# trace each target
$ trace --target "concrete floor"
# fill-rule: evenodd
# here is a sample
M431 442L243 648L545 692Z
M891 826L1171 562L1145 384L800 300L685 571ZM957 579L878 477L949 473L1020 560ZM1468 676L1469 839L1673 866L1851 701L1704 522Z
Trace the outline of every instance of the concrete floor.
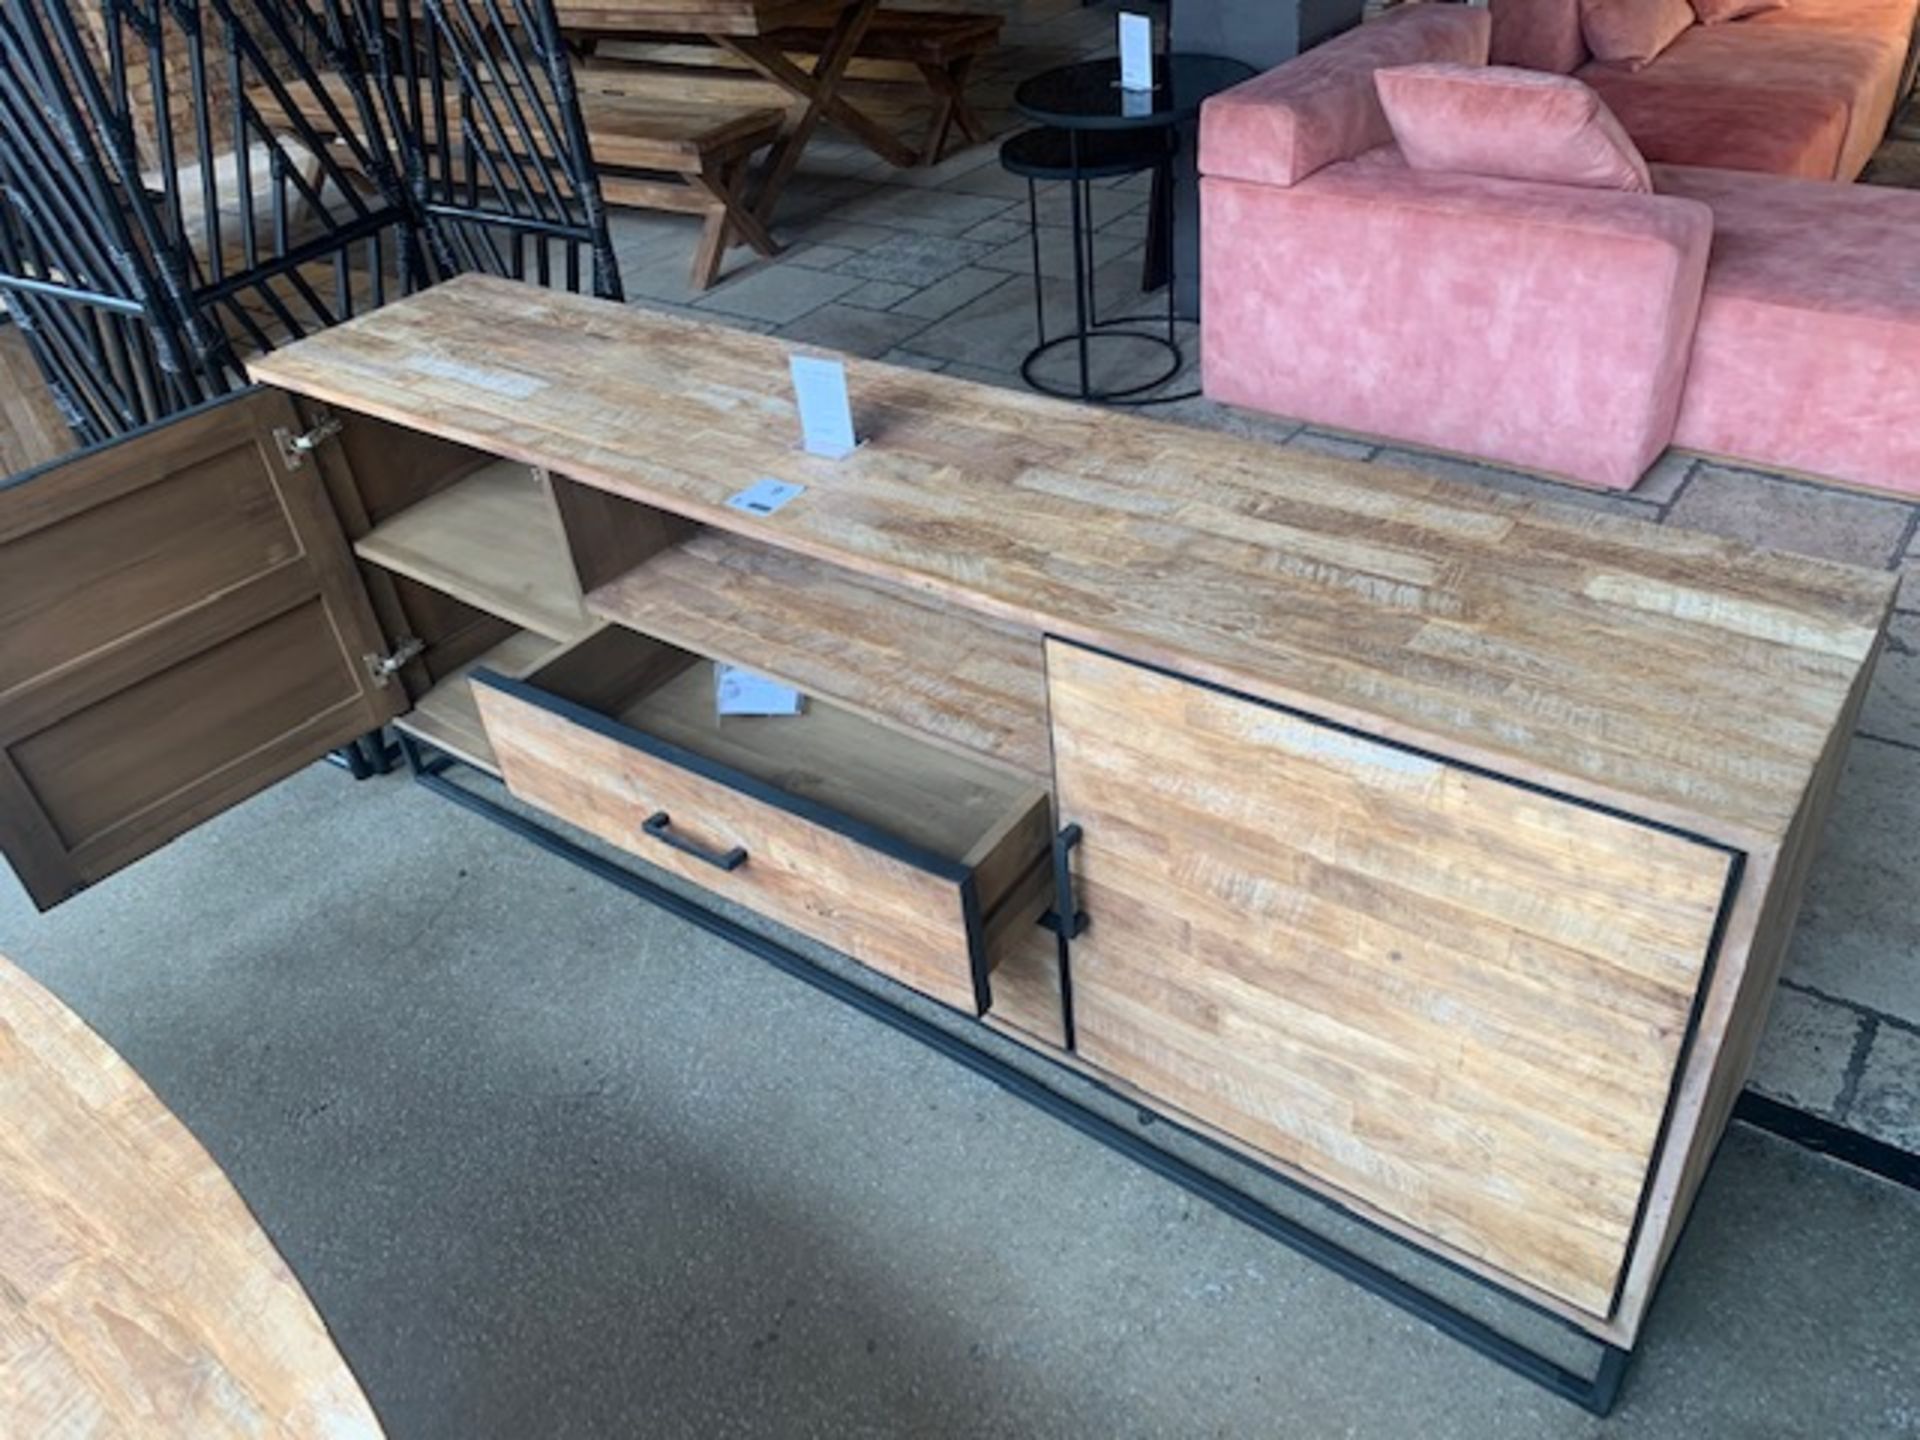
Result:
M1588 1419L878 1024L396 777L357 784L317 766L44 918L0 884L0 946L77 1008L144 1073L226 1167L306 1284L396 1440L718 1436L1240 1437L1915 1436L1920 1420L1920 1197L1742 1129L1724 1147L1611 1425Z

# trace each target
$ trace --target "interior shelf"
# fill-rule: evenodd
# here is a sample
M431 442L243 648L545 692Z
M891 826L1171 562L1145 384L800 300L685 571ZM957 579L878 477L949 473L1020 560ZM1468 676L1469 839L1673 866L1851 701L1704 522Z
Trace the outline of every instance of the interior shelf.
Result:
M499 770L484 730L469 677L476 668L487 668L516 679L528 674L563 647L560 642L531 631L519 631L443 678L394 724L446 753L498 777Z
M582 609L566 541L556 514L528 466L500 459L385 520L354 544L357 555L557 641L578 639L596 626Z
M963 755L991 760L1043 781L1050 770L1042 653L1038 637L936 605L894 586L721 532L705 529L587 594L587 608L597 615L696 653L741 666Z

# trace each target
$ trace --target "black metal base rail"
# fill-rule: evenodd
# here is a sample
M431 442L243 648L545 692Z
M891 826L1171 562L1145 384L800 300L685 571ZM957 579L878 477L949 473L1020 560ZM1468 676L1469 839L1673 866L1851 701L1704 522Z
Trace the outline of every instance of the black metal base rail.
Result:
M1733 1119L1911 1189L1920 1190L1920 1156L1748 1089L1739 1096L1733 1114Z
M447 777L461 762L401 733L399 749L417 783L548 852L733 944L981 1076L1020 1099L1364 1290L1396 1306L1503 1367L1597 1416L1608 1416L1617 1400L1632 1353L1598 1341L1567 1320L1462 1267L1417 1250L1422 1259L1441 1264L1508 1302L1535 1312L1596 1348L1599 1361L1591 1374L1579 1374L1471 1314L1160 1146L998 1056L852 980L816 965L789 947L585 848L554 830ZM1411 1243L1288 1178L1273 1172L1158 1113L1153 1122L1166 1126L1411 1251ZM1058 1070L1070 1082L1101 1089L1098 1083L1036 1051L1035 1060Z

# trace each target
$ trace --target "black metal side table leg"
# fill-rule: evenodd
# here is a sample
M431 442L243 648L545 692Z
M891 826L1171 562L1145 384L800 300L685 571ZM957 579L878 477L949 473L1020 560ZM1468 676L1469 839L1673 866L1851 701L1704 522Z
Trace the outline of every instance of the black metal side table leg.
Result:
M1143 317L1101 318L1098 313L1096 235L1093 220L1093 183L1096 179L1119 178L1163 167L1170 151L1163 131L1101 133L1042 128L1017 135L1001 146L1002 166L1028 179L1030 232L1035 288L1036 344L1022 360L1021 375L1030 388L1045 394L1090 403L1145 404L1173 398L1147 395L1178 374L1185 360L1170 322L1165 336L1142 328ZM1043 179L1064 183L1067 191L1074 321L1070 332L1049 336L1046 320L1046 280L1041 249L1036 182ZM1158 348L1167 358L1155 372L1132 384L1102 390L1095 383L1095 344L1126 341ZM1044 359L1070 343L1074 348L1074 380L1065 383L1042 377L1036 369Z

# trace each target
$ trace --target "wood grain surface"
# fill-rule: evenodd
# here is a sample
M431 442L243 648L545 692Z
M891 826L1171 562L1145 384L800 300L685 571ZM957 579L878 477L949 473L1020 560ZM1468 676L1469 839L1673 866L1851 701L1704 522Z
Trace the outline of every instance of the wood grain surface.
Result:
M0 957L0 1436L31 1440L379 1440L381 1427L304 1291L217 1165L128 1065L45 989Z
M429 585L463 601L561 642L576 640L596 627L584 610L561 525L538 479L527 465L498 460L390 517L353 543L355 552L364 560Z
M394 722L396 727L415 735L460 760L498 777L500 771L485 733L470 678L473 671L482 668L516 679L535 669L555 652L559 643L531 631L518 631L447 675L416 701L412 709Z
M994 769L909 741L829 705L814 702L800 717L716 717L711 667L703 662L653 671L656 681L624 697L598 697L608 716L937 854L948 866L941 874L569 719L537 703L483 684L474 687L493 753L512 794L713 892L811 936L959 1009L974 1010L969 943L960 893L961 875L975 873L983 922L1045 850L1049 816L1046 792ZM562 678L567 667L646 674L641 664L592 651L633 645L639 637L612 629L530 677L530 683L574 700ZM643 821L665 811L676 833L716 854L743 846L749 858L735 870L723 871L645 834Z
M322 482L312 465L290 472L280 460L272 430L298 423L287 396L255 390L68 459L0 492L0 843L36 903L47 908L335 748L379 727L405 706L400 686L376 684L365 660L387 648Z
M589 611L713 658L759 671L881 722L901 726L944 746L1006 763L1041 781L1050 771L1039 636L932 602L925 596L723 532L706 530L653 556L587 597Z
M1047 646L1061 816L1086 831L1076 862L1092 928L1072 949L1078 1043L1084 1058L1431 1234L1602 1317L1610 1310L1730 871L1726 852L1068 645Z
M252 361L254 378L540 465L624 495L1015 623L1095 644L1639 814L1756 848L1784 835L1892 600L1892 577L1486 491L1411 472L1355 464L878 364L848 362L855 415L869 443L841 462L800 454L783 341L486 278L466 276ZM808 486L804 497L763 519L726 507L726 497L769 474Z

